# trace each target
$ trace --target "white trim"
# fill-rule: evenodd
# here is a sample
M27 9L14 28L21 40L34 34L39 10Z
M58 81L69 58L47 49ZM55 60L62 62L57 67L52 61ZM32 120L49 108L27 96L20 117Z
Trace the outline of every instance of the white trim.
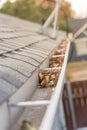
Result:
M87 23L83 25L74 35L74 39L76 39L87 27Z

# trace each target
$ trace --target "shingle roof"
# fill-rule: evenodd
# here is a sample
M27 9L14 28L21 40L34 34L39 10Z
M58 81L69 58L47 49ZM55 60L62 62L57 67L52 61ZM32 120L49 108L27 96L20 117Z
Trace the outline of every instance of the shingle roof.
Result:
M71 28L72 28L74 33L75 33L83 26L85 26L83 25L87 23L87 18L83 18L85 19L77 19L69 21L69 24Z
M76 39L81 38L85 38L87 36L83 33L80 34L80 35L76 37Z
M9 16L1 14L0 15L0 103L2 103L4 101L17 91L29 78L36 69L46 58L50 53L58 44L65 36L65 33L61 32L59 32L58 39L56 40L55 41L45 36L39 34L38 31L41 27L39 25L29 22L22 20Z

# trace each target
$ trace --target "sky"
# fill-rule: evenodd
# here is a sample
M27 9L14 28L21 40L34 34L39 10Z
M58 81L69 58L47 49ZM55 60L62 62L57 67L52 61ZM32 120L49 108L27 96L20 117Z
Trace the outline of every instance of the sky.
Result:
M87 17L87 0L65 0L71 3L72 7L72 8L76 14L77 17L82 18ZM7 0L0 0L0 7L5 1ZM10 0L13 1L15 0Z
M5 0L0 0L0 7L7 1ZM10 0L13 2L15 0Z
M72 8L75 12L77 17L78 17L82 18L87 17L87 0L65 0L71 3L72 7Z
M7 0L0 0L0 7L5 1Z

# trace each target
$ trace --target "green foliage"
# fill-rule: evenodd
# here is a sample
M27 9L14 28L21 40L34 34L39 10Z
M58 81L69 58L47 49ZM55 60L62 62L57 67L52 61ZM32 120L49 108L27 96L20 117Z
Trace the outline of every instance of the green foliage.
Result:
M41 21L43 18L46 19L47 19L47 18L51 12L52 10L53 9L49 8L45 10L39 5L36 5L34 1L32 0L17 0L13 3L12 3L8 0L4 5L2 9L1 10L2 13L5 13L15 16L28 20L39 23L41 23Z
M62 21L59 21L59 29L62 30L67 31L67 34L69 32L73 32L73 30L69 25L68 21L64 20L60 20Z
M10 0L7 0L7 1L1 9L0 11L3 13L4 13L18 17L24 19L31 21L36 22L41 24L42 19L46 20L52 11L53 8L50 7L46 9L42 8L42 6L36 4L34 0L17 0L13 3L10 2ZM67 32L67 23L63 10L62 12L63 14L58 15L62 17L60 18L59 25L59 27L60 29L65 31L66 30ZM69 20L70 16L70 9L65 12L66 14L67 12L67 17ZM68 30L69 31L71 31L70 27ZM62 18L63 16L63 19L61 19Z

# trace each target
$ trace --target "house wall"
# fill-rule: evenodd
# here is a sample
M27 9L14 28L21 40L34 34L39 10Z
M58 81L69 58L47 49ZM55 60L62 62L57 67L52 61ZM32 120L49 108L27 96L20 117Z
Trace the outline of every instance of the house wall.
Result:
M76 39L72 42L69 56L69 61L73 62L72 61L86 60L87 60L87 38L78 38L80 39Z
M75 43L77 52L77 56L86 55L87 55L87 38L82 38L75 40Z

